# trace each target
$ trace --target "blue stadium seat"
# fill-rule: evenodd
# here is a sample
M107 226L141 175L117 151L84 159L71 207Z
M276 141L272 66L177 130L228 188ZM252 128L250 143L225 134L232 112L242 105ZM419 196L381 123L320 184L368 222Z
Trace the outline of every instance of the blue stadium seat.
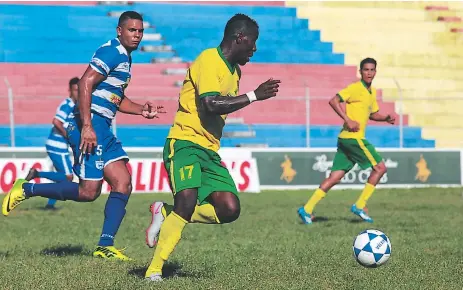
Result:
M306 147L306 130L305 126L297 125L233 125L225 126L225 134L229 132L245 132L251 130L255 132L255 138L234 138L222 137L222 146L229 146L234 147L244 144L267 144L271 147ZM163 147L170 126L166 125L152 126L137 126L121 125L117 127L117 135L124 145L130 147ZM34 146L43 147L49 133L50 125L24 126L18 125L15 132L17 146ZM399 146L399 127L374 126L370 126L367 132L367 139L373 144L378 147L385 148L393 148ZM310 129L310 143L311 147L322 148L331 148L336 146L337 138L339 131L339 126L312 126ZM419 147L432 148L436 146L434 140L425 140L421 138L421 128L415 127L404 127L404 147ZM10 134L8 126L0 126L0 144L5 145L10 143Z
M260 26L260 38L258 42L259 53L253 58L253 62L274 63L303 63L344 64L343 54L334 54L331 43L321 42L319 31L308 30L308 20L296 18L296 8L212 5L198 5L158 3L135 3L130 6L98 6L94 7L76 6L61 6L1 5L0 22L2 29L0 33L0 61L5 62L75 63L87 63L94 51L102 42L115 36L115 26L117 19L106 16L108 12L115 11L134 10L142 13L145 20L154 25L156 28L148 28L145 33L160 33L163 37L163 42L143 41L143 45L167 44L173 47L172 52L133 52L133 62L148 63L155 58L170 58L176 55L186 61L192 61L202 49L218 46L223 35L223 30L227 20L236 13L245 13L256 19ZM47 32L42 35L37 34L37 28ZM49 20L44 22L44 18Z

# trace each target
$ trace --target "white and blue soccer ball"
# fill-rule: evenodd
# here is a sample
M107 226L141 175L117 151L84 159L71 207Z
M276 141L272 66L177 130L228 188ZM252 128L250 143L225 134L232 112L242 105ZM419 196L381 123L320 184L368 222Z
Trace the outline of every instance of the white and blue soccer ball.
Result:
M353 250L354 256L357 262L363 266L371 268L379 267L387 262L391 255L391 243L388 237L382 232L378 230L369 229L362 232L355 238L353 245Z

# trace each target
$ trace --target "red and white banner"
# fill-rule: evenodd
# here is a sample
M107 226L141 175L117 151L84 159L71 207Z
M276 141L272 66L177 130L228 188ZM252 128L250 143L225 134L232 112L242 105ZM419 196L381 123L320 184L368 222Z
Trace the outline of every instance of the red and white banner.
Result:
M133 192L139 193L146 192L170 192L170 188L167 174L164 167L162 159L131 159L127 165L129 171L132 175L132 182ZM17 178L25 178L30 168L33 167L41 171L47 171L51 170L51 164L50 160L46 158L34 159L24 159L0 159L0 193L8 192ZM235 183L239 192L260 192L260 187L257 164L255 159L251 158L241 159L232 159L228 158L223 160L223 165L227 167ZM111 187L104 181L102 192L109 192ZM34 180L37 183L51 182L42 178L38 178Z

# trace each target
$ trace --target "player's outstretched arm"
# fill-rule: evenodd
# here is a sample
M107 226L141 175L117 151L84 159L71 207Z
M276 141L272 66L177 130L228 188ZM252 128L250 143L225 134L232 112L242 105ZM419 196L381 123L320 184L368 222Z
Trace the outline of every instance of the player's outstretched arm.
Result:
M380 111L378 111L371 114L370 115L369 119L374 121L381 122L387 122L390 124L394 124L395 122L395 116L390 114L386 115L383 115L378 112Z
M353 132L357 132L359 130L359 126L358 122L351 120L344 111L341 105L341 99L339 95L335 95L329 102L330 105L333 109L338 115L340 117L343 119L349 131Z
M96 136L92 126L91 119L91 96L94 89L100 83L106 79L106 77L100 73L96 71L90 66L88 67L78 84L78 103L80 116L82 124L81 139L80 149L83 154L92 152L97 143Z
M163 106L155 106L150 102L149 101L142 105L134 102L125 96L122 101L120 105L118 110L123 113L128 114L137 115L141 115L146 118L148 119L159 118L158 114L162 114L165 113Z
M229 97L217 95L215 96L208 96L201 99L202 104L207 111L212 114L222 115L231 113L239 110L245 107L254 101L260 101L274 97L275 97L278 91L280 80L270 79L260 85L257 89L246 94L240 95L236 97Z

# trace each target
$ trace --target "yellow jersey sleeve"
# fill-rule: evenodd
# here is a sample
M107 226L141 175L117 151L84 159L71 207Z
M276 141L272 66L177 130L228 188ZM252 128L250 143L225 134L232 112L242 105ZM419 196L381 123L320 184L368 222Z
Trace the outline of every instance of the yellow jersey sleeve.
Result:
M372 102L371 110L371 114L375 113L379 111L379 108L376 97L376 93Z
M199 60L196 73L194 77L195 85L197 89L200 98L210 96L220 95L221 89L219 70L218 64L216 59L210 59L212 58L205 53Z
M342 102L347 102L351 97L354 93L354 89L353 85L350 85L340 91L337 95L340 97Z

